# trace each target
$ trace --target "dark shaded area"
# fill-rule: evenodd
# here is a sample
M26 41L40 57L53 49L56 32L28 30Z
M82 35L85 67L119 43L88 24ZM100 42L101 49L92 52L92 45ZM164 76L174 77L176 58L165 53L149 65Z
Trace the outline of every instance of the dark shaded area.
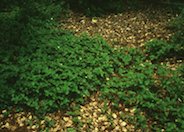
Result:
M157 1L149 0L78 0L80 1L72 0L68 0L70 7L76 11L80 12L84 12L86 15L93 16L99 16L103 14L112 13L122 12L123 11L129 9L137 9L153 6L157 7L158 6L166 7L170 6L173 8L177 8L183 6L184 4L182 0L166 0L168 1L162 0L155 0Z

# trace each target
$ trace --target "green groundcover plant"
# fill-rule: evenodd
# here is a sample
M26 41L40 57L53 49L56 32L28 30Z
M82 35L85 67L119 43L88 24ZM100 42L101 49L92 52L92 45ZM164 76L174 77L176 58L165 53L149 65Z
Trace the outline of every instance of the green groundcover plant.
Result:
M183 31L176 27L177 32L170 42L166 42L158 40L147 42L144 49L122 47L124 48L114 49L107 44L101 37L90 37L86 35L76 36L71 32L60 30L54 22L43 15L48 8L36 8L36 14L40 12L44 18L36 17L34 11L30 14L25 12L24 9L17 6L12 8L6 15L7 11L0 13L0 20L5 28L1 27L3 31L9 33L6 35L1 32L0 67L0 109L13 107L26 109L40 115L60 109L67 110L72 102L79 104L83 103L86 97L90 96L92 92L101 91L101 96L111 100L116 105L122 103L129 107L136 107L136 115L132 120L139 129L146 130L160 131L162 129L169 131L176 131L181 132L184 128L184 105L183 101L184 97L184 93L183 64L181 63L172 68L164 63L168 57L175 57L181 61L183 58L181 54L183 43ZM180 26L184 23L176 23L177 27ZM26 20L22 24L22 17ZM28 16L22 15L22 13L29 14ZM8 32L11 28L13 32ZM38 12L38 9L43 10ZM16 36L18 34L18 40Z
M32 30L38 31L35 37L25 33L25 37L26 35L32 37L36 39L29 38L29 45L17 49L17 51L13 50L12 52L6 53L6 51L2 52L0 74L1 72L0 81L1 81L0 86L2 93L0 96L1 105L8 104L13 104L19 106L24 106L32 109L36 111L41 113L48 112L60 108L67 108L72 101L83 102L85 96L88 96L91 91L96 91L98 86L100 86L103 80L108 73L112 71L112 67L109 64L111 50L104 40L99 38L90 38L86 36L76 37L70 33L66 33L61 31L52 31L46 24L45 28L39 29L41 27L33 28ZM4 59L3 56L7 56ZM30 31L25 31L28 33ZM32 28L30 27L28 29Z
M135 107L137 111L136 116L134 120L136 125L144 130L148 130L147 122L152 121L151 128L153 130L159 130L164 129L168 131L172 131L174 130L179 131L184 128L183 120L184 114L183 115L184 109L183 99L184 85L184 80L181 73L183 73L179 69L175 71L168 68L166 65L158 63L154 63L149 56L145 56L145 53L140 50L136 49L127 49L123 48L116 53L113 57L113 62L114 72L107 80L103 87L102 92L105 96L105 98L109 98L109 96L111 100L115 100L115 105L122 103L129 107ZM141 111L146 113L140 115ZM155 57L160 53L159 50ZM164 52L165 46L163 50Z

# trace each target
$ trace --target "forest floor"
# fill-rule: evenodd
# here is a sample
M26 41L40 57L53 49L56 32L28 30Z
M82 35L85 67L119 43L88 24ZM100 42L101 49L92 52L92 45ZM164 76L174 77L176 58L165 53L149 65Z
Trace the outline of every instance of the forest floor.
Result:
M164 9L158 9L160 10L152 9L145 9L143 10L135 10L137 11L128 10L124 12L116 14L105 15L101 17L98 17L92 18L84 16L84 15L71 12L70 17L69 19L62 21L65 25L61 26L68 30L72 30L73 31L78 35L82 33L86 33L93 36L94 35L99 35L106 39L106 41L113 45L124 46L143 46L145 42L146 42L152 39L163 39L168 40L172 36L172 32L167 28L169 22L177 16L178 15L174 15L171 11Z
M54 132L66 131L70 132L81 131L104 132L129 132L142 131L140 130L136 130L132 124L126 120L122 120L121 115L129 115L134 116L135 108L126 108L123 104L119 104L119 110L114 110L111 106L111 102L107 100L105 101L100 100L98 97L100 93L96 93L95 95L91 96L85 104L80 106L80 108L73 111L64 113L60 111L48 115L42 120L38 120L38 118L30 113L24 112L14 113L10 113L4 109L0 115L0 131L5 132L13 131L20 132L34 132L48 129L49 131ZM61 21L61 28L73 31L77 35L84 33L84 32L92 36L95 35L100 35L111 45L115 48L123 46L128 46L133 47L137 46L140 47L144 46L144 43L152 39L160 39L169 40L173 33L167 28L168 23L177 16L171 10L163 9L146 9L142 10L135 10L137 11L128 10L121 13L115 14L111 14L93 18L84 16L84 15L72 12L70 14L69 18Z

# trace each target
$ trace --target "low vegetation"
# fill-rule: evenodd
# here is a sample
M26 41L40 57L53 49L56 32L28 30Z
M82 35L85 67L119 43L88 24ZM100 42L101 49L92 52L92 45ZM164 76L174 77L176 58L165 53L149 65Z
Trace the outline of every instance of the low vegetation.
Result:
M29 4L21 7L19 2L15 2L14 6L8 7L2 7L0 15L1 29L0 38L0 92L0 109L10 109L16 107L16 109L27 110L42 116L49 112L53 112L59 109L65 110L69 110L71 103L80 104L84 103L89 95L100 90L101 98L112 100L114 108L118 109L118 104L123 104L131 108L135 108L136 116L127 118L139 129L146 130L159 131L163 129L167 131L182 131L184 128L184 104L183 102L184 98L183 59L184 27L183 23L184 17L183 12L168 26L176 32L169 42L161 40L152 40L146 43L143 48L127 48L129 47L111 48L101 36L91 37L84 34L80 36L75 36L72 32L59 29L57 23L53 20L59 17L54 13L62 9L57 4L51 3L40 3L32 1ZM27 7L36 7L28 13ZM171 59L175 64L171 66ZM66 6L62 11L66 12Z

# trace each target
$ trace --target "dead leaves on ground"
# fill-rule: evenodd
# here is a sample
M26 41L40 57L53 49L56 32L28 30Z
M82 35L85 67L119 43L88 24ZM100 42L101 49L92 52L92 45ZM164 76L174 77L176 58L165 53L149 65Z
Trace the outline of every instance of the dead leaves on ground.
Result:
M77 35L82 33L85 32L89 34L90 35L94 35L98 34L104 37L110 44L117 45L139 46L143 46L145 42L151 39L156 39L154 38L169 40L173 33L168 29L167 30L167 25L175 16L171 11L167 10L164 9L155 11L156 10L150 9L146 9L148 10L131 11L127 11L122 13L116 14L111 14L107 16L91 18L78 14L72 13L70 18L66 20L65 20L64 24L62 28L63 28L74 31Z

